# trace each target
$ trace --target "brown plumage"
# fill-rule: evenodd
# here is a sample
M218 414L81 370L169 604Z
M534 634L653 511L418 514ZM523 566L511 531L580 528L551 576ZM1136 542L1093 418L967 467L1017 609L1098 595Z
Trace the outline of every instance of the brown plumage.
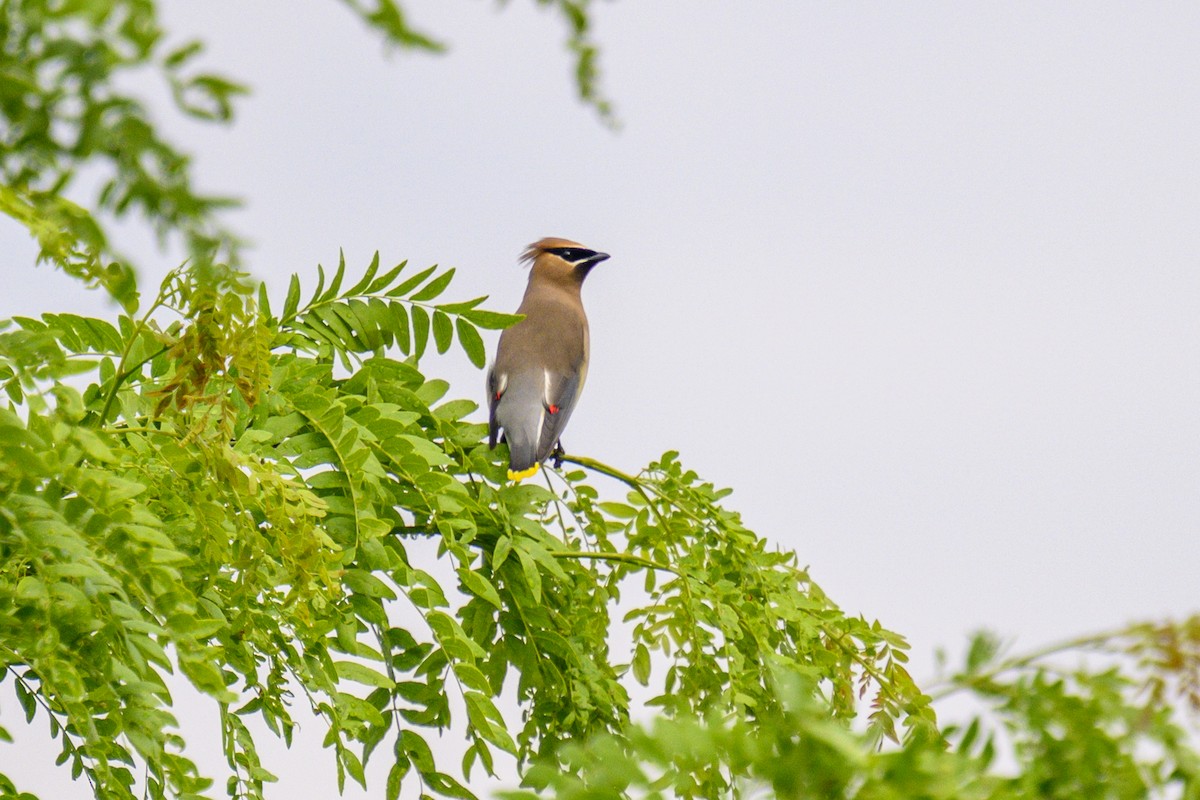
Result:
M501 429L510 450L509 478L517 480L533 475L555 449L579 397L586 378L589 350L588 327L580 292L583 281L594 266L610 256L561 238L546 238L529 246L521 258L531 264L527 289L518 311L525 319L502 332L494 364L488 373L489 443L494 448Z

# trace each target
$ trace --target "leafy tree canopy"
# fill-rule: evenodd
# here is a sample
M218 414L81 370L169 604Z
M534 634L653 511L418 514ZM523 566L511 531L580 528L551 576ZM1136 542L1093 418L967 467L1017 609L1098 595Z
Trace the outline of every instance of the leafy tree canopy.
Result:
M41 258L119 301L110 320L55 313L0 321L0 636L0 707L47 720L63 766L103 798L261 796L274 777L259 760L250 718L290 743L297 705L319 715L339 778L365 784L369 759L387 761L386 798L412 785L424 795L470 797L465 780L495 770L499 753L515 759L530 789L565 797L721 796L767 788L784 797L1091 797L1198 796L1197 757L1177 705L1200 702L1200 621L1144 624L1020 657L1005 657L993 637L977 636L962 667L923 692L906 672L907 643L877 623L844 614L796 562L745 527L720 490L685 467L673 451L633 474L575 455L541 485L506 482L502 455L488 450L471 400L448 399L449 384L423 372L423 356L457 347L477 367L486 359L479 329L501 329L518 318L486 309L485 298L446 300L455 270L384 263L316 270L315 281L294 276L284 298L271 298L238 265L239 240L218 219L230 200L195 193L188 158L158 133L140 101L116 89L123 70L152 69L169 81L178 110L204 121L228 121L243 87L226 77L189 71L199 42L164 53L152 0L4 0L0 5L1 209L40 242ZM133 213L185 246L190 258L143 299L132 264L108 245L104 220ZM218 785L189 759L166 679L175 672L219 708L227 771ZM586 0L538 0L567 20L580 96L608 114L597 88ZM395 1L345 3L392 45L433 51L439 44L413 28ZM964 725L939 724L932 703L951 692L976 696L982 710ZM450 726L468 745L461 764L436 757L429 737ZM647 727L630 726L631 692L647 695L661 718ZM103 176L95 199L74 196L76 173L85 167ZM1098 650L1106 658L1063 667L1063 652ZM0 773L0 797L20 791Z

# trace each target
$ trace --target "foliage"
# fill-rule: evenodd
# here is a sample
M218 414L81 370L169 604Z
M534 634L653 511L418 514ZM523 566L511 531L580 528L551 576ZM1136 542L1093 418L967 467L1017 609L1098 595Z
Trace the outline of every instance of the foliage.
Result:
M601 502L587 470L569 470L557 488L505 483L503 465L482 441L485 426L463 419L477 407L466 399L441 402L448 385L419 372L419 356L430 345L444 353L455 339L476 364L484 356L477 326L503 327L516 318L480 309L482 300L434 304L453 276L431 267L409 276L403 263L380 274L378 258L344 291L344 264L304 302L295 279L278 317L240 272L221 266L172 272L145 313L108 322L69 315L16 318L0 336L0 377L13 405L3 416L3 515L0 519L0 654L27 716L46 713L74 774L87 776L98 796L132 797L135 763L145 763L149 796L193 796L209 784L185 756L163 676L176 668L221 707L231 795L259 797L267 780L243 717L254 714L287 739L295 724L286 698L297 690L326 722L340 775L363 783L363 764L386 742L391 752L390 797L411 771L429 792L463 797L461 779L434 760L422 732L457 723L471 742L461 775L477 763L491 773L496 749L524 758L552 754L560 741L620 730L628 720L628 679L650 681L652 649L672 658L656 703L669 713L712 710L748 719L774 707L769 669L787 664L827 683L836 713L852 716L854 692L876 686L879 730L891 733L894 719L928 723L932 716L902 667L904 642L877 626L845 616L794 565L794 556L773 553L717 502L723 496L667 455L638 478L577 458L594 473L617 475L632 488L625 503ZM631 665L614 664L607 645L624 578L641 575L647 602L630 610L636 645ZM446 586L408 544L432 538L458 585ZM493 701L514 680L526 723L505 720ZM401 362L382 354L391 345L410 356Z
M501 329L519 318L485 309L485 298L447 302L453 271L373 262L351 277L343 261L308 292L297 275L276 305L238 265L239 240L218 219L228 200L195 192L187 157L159 135L142 103L116 88L133 70L153 70L167 81L178 110L203 121L226 122L243 87L219 75L195 71L198 42L165 51L152 0L0 0L0 210L30 230L47 261L120 301L111 320L52 313L0 321L0 698L14 698L26 720L44 719L61 750L58 762L103 798L212 796L215 782L190 760L169 687L183 685L219 707L226 768L221 794L258 799L274 778L259 760L252 719L290 743L297 703L321 717L339 779L363 783L369 759L387 759L386 798L414 785L423 796L470 797L464 780L495 771L498 754L515 759L532 787L566 796L658 792L707 797L769 789L784 796L917 797L1139 796L1168 787L1195 798L1196 755L1172 705L1177 696L1196 706L1200 623L1146 625L1070 644L1112 650L1113 664L1062 671L1049 651L1007 661L988 637L976 638L964 669L926 696L908 674L906 641L877 623L843 614L788 553L774 551L722 503L729 492L704 482L671 451L635 475L577 455L539 484L506 482L503 453L487 449L474 401L447 398L448 384L423 372L429 356L458 346L477 367L486 359L480 329ZM110 246L104 225L133 212L190 256L143 304L132 266ZM537 0L568 20L580 94L606 114L596 89L587 0ZM343 0L354 12L396 46L433 51L441 44L412 28L395 0ZM968 691L989 706L965 727L938 727L930 697ZM450 727L469 744L461 765L436 759L428 737ZM629 726L635 695L662 715L650 730ZM83 174L98 187L94 203L82 199ZM1011 776L996 767L1002 747L1016 768ZM0 797L18 790L0 773Z
M462 798L473 768L493 774L497 750L536 764L527 780L566 796L618 796L631 787L709 798L766 784L782 796L900 797L1136 797L1170 785L1196 797L1197 760L1170 704L1178 692L1195 708L1200 684L1200 622L1147 626L1071 643L1137 660L1130 668L1061 670L1044 662L1058 650L1002 661L993 638L977 637L964 668L933 695L969 690L994 708L965 727L938 728L929 701L904 670L907 645L897 634L840 612L787 553L774 552L720 504L725 495L667 454L636 476L579 456L540 486L505 482L503 458L487 449L471 400L442 401L449 386L420 372L421 354L458 345L477 364L483 356L479 327L500 328L518 318L482 309L483 300L438 302L454 271L381 269L377 257L348 289L344 262L307 297L294 279L278 316L244 274L227 267L186 267L167 276L154 302L138 318L121 313L115 323L63 314L10 320L0 334L0 377L11 404L0 416L0 665L28 719L45 714L73 774L87 777L98 797L196 797L212 783L187 757L165 677L177 670L220 708L230 796L260 797L273 776L261 765L246 717L255 716L290 742L295 692L324 720L340 779L365 783L364 764L385 745L391 765L386 796L415 779L426 793ZM632 682L650 686L663 718L651 731L628 728ZM436 760L426 736L451 725L471 743L458 769ZM998 743L1006 742L1021 772L1010 780L993 769ZM609 650L621 611L632 640L628 658ZM501 712L495 700L514 684L523 724ZM848 728L865 693L873 706L861 735ZM602 500L596 480L615 479L625 497Z
M736 778L741 792L787 798L853 798L857 800L1033 800L1041 798L1127 799L1200 797L1200 758L1195 749L1195 727L1187 728L1174 706L1176 696L1194 714L1198 709L1195 680L1200 673L1200 617L1176 623L1137 624L1120 631L1069 641L1018 658L1000 659L997 639L985 633L974 638L963 670L946 679L936 696L970 692L986 707L962 726L946 726L943 738L924 729L895 746L879 749L869 737L840 724L807 677L782 670L774 686L780 701L753 721L718 716L666 718L632 728L620 736L604 735L566 747L559 755L570 767L545 762L530 769L525 779L540 791L506 792L507 800L551 796L565 799L691 796L698 793L697 777L722 771ZM1065 670L1058 662L1065 653L1087 653L1093 660ZM1111 662L1107 668L1095 663L1095 652L1105 653Z
M230 201L197 193L192 186L188 158L157 133L142 102L118 88L125 75L153 64L168 82L178 107L194 117L220 122L230 118L232 100L245 89L215 74L192 72L190 63L201 49L195 41L163 55L159 51L164 36L149 0L101 0L63 3L44 0L4 0L0 5L0 106L5 124L0 129L0 210L25 225L41 246L41 257L93 285L102 286L129 310L136 304L133 272L126 260L114 256L96 213L68 199L76 193L81 171L97 184L96 211L119 217L137 212L163 236L178 232L193 256L236 255L236 238L213 221L214 212Z
M168 88L177 112L200 122L223 124L233 120L235 102L249 89L224 75L197 67L204 45L196 39L168 46L153 0L0 0L0 212L22 224L40 245L40 258L96 287L103 287L132 314L137 304L134 270L128 258L114 251L106 231L107 219L136 215L152 227L163 242L177 237L189 258L200 263L216 262L239 263L242 241L219 220L219 212L236 204L235 199L205 194L194 188L190 158L160 133L144 103L125 89L129 76L151 74ZM590 0L536 0L565 20L578 95L612 123L612 108L598 89L597 49L591 37ZM439 53L444 46L411 26L398 0L341 0L388 44L405 49Z

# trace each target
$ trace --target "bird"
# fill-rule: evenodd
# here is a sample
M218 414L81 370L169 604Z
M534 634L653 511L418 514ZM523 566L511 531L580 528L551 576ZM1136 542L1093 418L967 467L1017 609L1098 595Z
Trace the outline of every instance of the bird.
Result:
M518 312L524 319L502 332L493 364L487 374L489 421L489 448L495 448L501 429L509 448L508 479L518 481L533 476L548 457L562 454L561 436L577 403L586 379L589 356L589 331L580 290L591 269L611 256L566 239L547 237L528 246L520 260L530 265L528 284Z

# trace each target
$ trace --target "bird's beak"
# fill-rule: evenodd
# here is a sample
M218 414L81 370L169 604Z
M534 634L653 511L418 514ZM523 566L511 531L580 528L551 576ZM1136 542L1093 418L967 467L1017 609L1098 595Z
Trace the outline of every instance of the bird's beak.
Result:
M610 258L609 254L601 252L597 252L584 263L590 267L595 265Z

